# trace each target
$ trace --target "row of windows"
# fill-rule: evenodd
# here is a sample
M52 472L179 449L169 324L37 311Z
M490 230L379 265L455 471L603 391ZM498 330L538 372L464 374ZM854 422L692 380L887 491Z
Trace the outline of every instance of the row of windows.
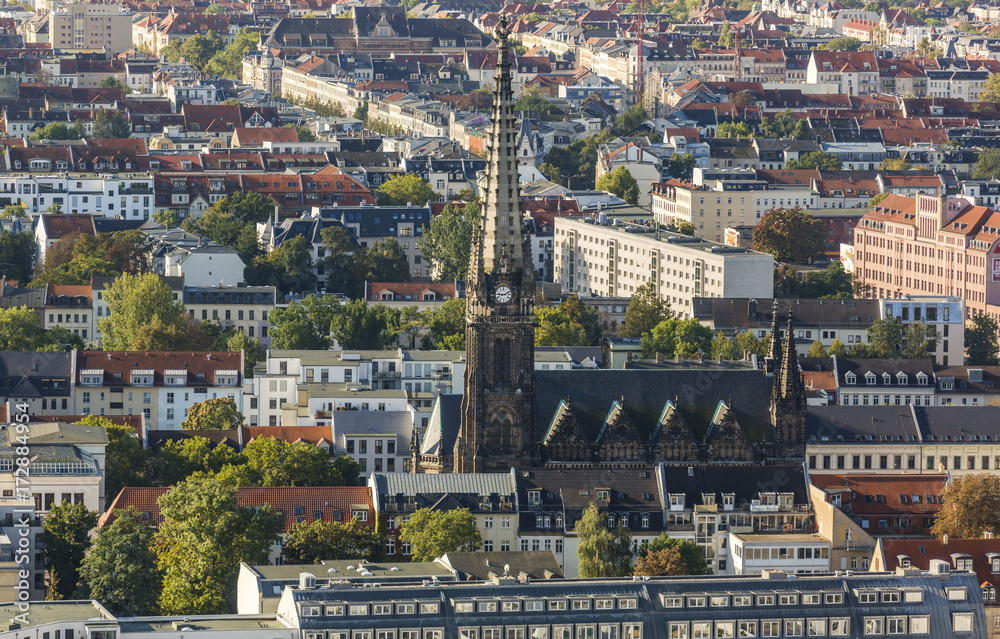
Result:
M499 601L461 601L454 604L455 613L490 612L521 612L523 603L523 610L529 612L539 612L547 609L551 611L564 611L570 609L577 611L592 610L612 610L616 609L627 610L637 609L637 598L580 598L578 599L536 599L524 600L516 599Z
M459 639L613 639L642 639L642 625L637 623L619 624L577 624L532 626L476 627L463 627L459 629ZM317 631L305 632L305 639L398 639L442 639L445 633L441 628L424 628L422 629L397 629Z
M800 596L803 605L819 605L821 601L826 604L832 605L843 604L844 596L842 592L831 593L793 593L773 594L703 595L686 595L686 608L703 608L709 605L713 607L749 607L756 601L756 606L793 605L799 605ZM685 596L677 595L662 595L661 601L664 608L685 608Z
M892 469L897 470L906 469L913 470L917 469L917 455L907 455L904 468L904 455L891 455L891 467L889 455L879 455L876 467L872 455L852 455L850 469L878 469L885 470ZM950 458L944 455L937 457L933 455L926 455L925 470L947 470L950 462L952 470L977 470L977 455L955 455ZM848 468L846 455L822 455L820 460L816 455L809 455L808 464L810 469L821 468L825 470ZM990 455L981 455L978 461L978 470L991 470ZM994 455L992 469L1000 469L1000 455ZM927 495L927 503L934 504L934 495ZM920 496L916 494L914 503L919 503ZM908 496L903 495L901 501Z

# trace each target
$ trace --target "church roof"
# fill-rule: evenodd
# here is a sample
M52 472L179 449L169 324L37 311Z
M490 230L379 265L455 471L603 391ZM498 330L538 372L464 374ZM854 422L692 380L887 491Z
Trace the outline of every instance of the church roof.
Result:
M704 436L721 401L728 402L732 397L732 407L740 423L754 439L760 439L771 430L768 410L771 380L761 371L753 369L717 370L699 368L695 373L690 369L679 367L662 370L590 370L536 371L536 391L538 411L539 440L543 437L561 401L566 400L580 424L594 442L597 438L615 401L621 402L643 439L649 440L662 415L666 402L673 399L697 437ZM755 430L762 437L753 437Z

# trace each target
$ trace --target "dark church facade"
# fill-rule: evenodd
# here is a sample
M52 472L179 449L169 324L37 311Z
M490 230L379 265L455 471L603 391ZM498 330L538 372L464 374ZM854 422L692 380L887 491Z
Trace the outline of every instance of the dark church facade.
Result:
M467 287L466 334L466 368L463 395L441 396L424 435L413 439L411 470L420 473L464 473L501 472L546 464L648 463L697 464L727 463L800 464L805 455L806 398L795 350L791 310L786 317L785 344L775 338L762 369L740 363L698 363L636 364L624 370L534 371L534 274L526 248L517 172L516 120L513 105L507 23L503 18L497 29L500 71L493 94L491 137L480 227L473 239ZM773 310L772 335L780 335L778 309Z

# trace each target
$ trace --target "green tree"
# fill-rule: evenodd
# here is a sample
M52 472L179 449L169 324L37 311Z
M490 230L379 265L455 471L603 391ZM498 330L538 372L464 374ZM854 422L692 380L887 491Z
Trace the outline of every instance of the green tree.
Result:
M982 539L986 533L993 533L1000 529L1000 476L990 473L953 476L946 486L944 492L940 497L941 506L935 518L930 532L938 538L946 536L957 539Z
M611 578L628 576L632 571L631 532L619 524L609 529L604 516L598 510L595 504L591 503L576 523L574 529L578 539L577 555L579 562L579 575L585 578Z
M838 339L834 339L831 343L828 353L829 356L835 356L839 358L847 357L847 350L844 344Z
M178 440L167 441L161 449L154 465L160 484L168 486L177 484L193 474L198 472L214 474L231 465L240 465L245 463L245 458L228 445L216 445L206 437L197 436Z
M704 575L711 574L711 570L705 558L704 551L694 542L669 537L667 533L663 533L647 544L641 545L639 551L639 560L636 564L635 574L653 576L680 575ZM669 567L675 572L656 572L649 569L658 567L664 565ZM642 560L666 551L670 554L662 555L644 564ZM640 573L640 564L645 569Z
M991 180L1000 175L1000 148L987 147L982 149L979 153L978 158L971 175L972 179L981 180ZM996 73L992 77L998 77Z
M107 76L98 84L98 88L107 89L124 89L126 93L130 93L129 87L123 82L112 76Z
M225 14L228 10L222 5L216 4L212 4L207 7L203 13L207 15Z
M752 137L753 131L749 124L745 121L737 122L722 122L718 124L716 137L723 138L747 138Z
M982 91L979 96L979 100L982 102L991 102L996 103L1000 102L1000 74L993 73L989 75L987 80L982 87Z
M431 561L450 552L465 552L478 550L482 544L481 536L476 525L475 517L465 508L441 511L422 508L415 511L409 519L401 527L399 537L402 541L412 544L412 561Z
M326 291L338 293L355 298L363 297L364 281L368 278L364 263L357 258L363 257L363 253L348 230L342 226L336 225L325 228L321 232L324 253L323 266L327 277L326 282Z
M239 30L229 45L221 49L221 41L213 52L205 65L205 72L223 77L235 79L240 79L242 74L242 61L248 51L256 46L260 40L260 34L245 27Z
M98 322L104 350L114 351L127 350L144 350L142 340L149 335L143 329L158 326L175 329L180 334L186 333L186 319L183 305L173 299L173 292L161 278L154 274L132 275L125 273L114 280L104 291L104 298L108 307L108 315ZM183 348L183 344L178 344L178 348Z
M912 166L905 158L887 158L880 163L879 170L908 170L912 168Z
M328 350L330 346L330 335L334 318L342 312L342 303L339 297L331 295L308 295L302 301L290 303L287 308L277 308L269 314L269 333L274 350Z
M428 321L429 336L425 341L425 348L431 348L439 350L465 350L465 322L466 300L462 298L456 298L445 302L431 312Z
M82 502L72 505L66 500L50 509L43 522L42 540L44 545L42 552L49 577L46 598L52 600L68 599L73 597L79 578L79 569L91 542L89 533L97 525L98 513L89 510Z
M393 177L378 187L375 194L380 205L395 205L400 206L405 205L424 206L431 201L438 201L442 195L433 190L427 180L415 174L402 174Z
M537 88L531 87L524 90L515 103L514 107L515 111L524 113L527 115L533 113L544 115L561 113L561 110L554 106L543 96Z
M587 339L583 326L565 317L557 307L537 307L535 311L536 320L535 341L535 346L580 346L587 345Z
M109 109L98 109L95 114L92 124L92 137L98 139L125 139L131 137L131 125L127 117L123 111L114 111L112 114Z
M244 508L237 505L234 488L226 487L212 477L196 475L180 483L157 500L164 520L156 533L155 546L159 568L163 574L163 584L159 601L161 614L174 615L217 614L228 612L235 602L236 582L240 561L255 564L266 563L270 546L283 528L283 516L269 505L258 508Z
M826 350L823 346L821 342L817 340L812 343L806 355L807 357L822 358L828 357L828 354Z
M0 351L21 351L33 344L42 333L41 321L37 313L26 307L11 307L9 308L0 308Z
M597 178L596 185L597 190L608 191L620 197L630 204L635 205L638 203L639 193L638 183L626 167L622 166Z
M105 428L109 440L105 453L105 490L109 503L126 486L144 486L148 484L145 475L147 456L142 444L133 428L115 423L105 417L88 414L77 423Z
M695 157L691 154L673 153L668 160L668 173L670 177L688 181L693 180L693 170L696 166L697 162Z
M317 281L310 250L304 236L300 235L288 239L266 257L261 256L255 259L245 276L248 283L252 285L270 285L276 287L281 297L291 292L299 293L316 291Z
M270 197L254 192L240 192L226 196L214 204L199 218L186 218L182 223L182 227L189 232L198 233L218 243L238 251L245 264L250 264L261 252L256 233L256 224L265 222L274 214L275 202Z
M22 202L18 204L13 204L5 206L1 212L0 210L0 218L5 219L20 218L24 218L28 217L27 208Z
M230 352L242 352L244 356L244 378L250 379L253 376L256 363L266 359L267 350L259 339L255 338L249 337L242 331L234 331L227 341L226 350Z
M462 207L451 205L445 206L441 213L431 219L429 226L424 225L422 235L417 240L417 246L425 260L431 264L436 281L448 282L465 279L468 272L473 234L477 231L480 208L478 204L469 203Z
M287 442L271 437L257 437L245 445L242 455L243 463L228 464L217 475L218 480L228 486L242 487L251 486L274 487L301 486L337 486L343 484L343 477L338 468L331 463L327 450L313 444L301 442Z
M535 332L535 346L581 346L598 345L601 337L601 325L595 310L583 304L574 294L557 307L536 307L535 312L537 325Z
M637 288L629 304L619 332L621 337L641 337L662 322L672 318L673 314L668 301L660 298L657 294L654 283L649 282Z
M365 525L356 518L352 518L349 522L305 521L295 524L285 537L282 548L282 560L285 565L319 563L324 560L363 559L375 562L381 558L385 545L385 539L375 526Z
M342 349L381 350L387 343L387 330L390 325L391 313L396 310L380 305L369 306L365 300L357 299L342 305L341 310L333 319L332 328L332 334Z
M374 282L407 282L410 278L409 259L400 244L394 237L382 240L378 240L365 249L362 249L356 259L362 263L363 268L367 271L366 280Z
M841 160L835 155L821 151L814 151L803 156L798 159L789 160L786 164L786 169L810 169L833 170L839 170L842 164Z
M642 337L643 354L648 357L659 353L680 358L690 358L700 354L705 355L711 355L713 335L710 328L702 325L694 318L682 319L670 319L661 322L648 333L644 333Z
M222 397L207 400L194 404L188 409L186 418L181 424L182 430L232 430L237 429L244 424L244 417L232 399L228 397Z
M158 612L157 597L161 584L161 576L157 567L157 559L152 547L154 531L135 508L131 507L127 510L117 510L112 522L100 529L84 559L79 571L85 597L93 598L115 615L128 617L153 615Z
M718 42L718 46L721 48L731 48L734 44L735 36L734 36L730 22L726 19L721 26Z
M887 192L878 193L871 198L868 203L868 208L874 208L883 200L891 194L887 190Z
M200 71L205 71L209 62L213 57L222 47L222 41L212 30L206 35L196 34L182 43L179 48L180 55L184 58L186 62Z
M861 41L856 38L848 37L839 37L831 40L818 46L816 49L828 51L858 51L862 45Z
M492 103L492 95L490 89L477 89L465 95L456 102L456 105L459 109L467 111L481 111L490 110Z
M29 140L35 141L50 140L78 140L84 138L84 131L82 123L78 121L70 125L60 122L51 123L43 127L38 128L29 136Z
M972 316L971 326L967 325L965 331L965 346L969 365L978 366L995 366L999 364L998 357L998 331L1000 327L995 319L983 313L977 313Z
M753 250L773 254L778 261L799 263L821 255L827 245L827 230L823 222L804 209L797 206L793 208L776 207L769 210L753 229Z
M37 245L33 236L29 233L4 232L0 232L0 275L9 282L14 281L20 284L27 284L32 278L32 270L37 249Z

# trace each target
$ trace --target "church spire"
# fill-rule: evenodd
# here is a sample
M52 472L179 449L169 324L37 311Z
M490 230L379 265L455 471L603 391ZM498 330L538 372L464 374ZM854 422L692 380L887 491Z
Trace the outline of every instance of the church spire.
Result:
M765 360L765 369L767 374L772 376L777 374L781 361L781 342L779 338L778 321L778 301L776 297L772 304L772 319L769 348Z
M477 284L482 273L492 273L504 260L509 270L520 270L525 266L524 260L516 148L517 131L513 100L508 20L502 13L496 32L498 43L496 84L494 89L491 116L491 131L486 173L482 186L483 198L481 225L473 244L474 258L470 263L469 282Z
M780 381L782 397L789 401L800 397L804 398L804 386L798 364L794 333L793 316L792 308L789 308L786 332L786 342L784 348L784 356L782 361Z

